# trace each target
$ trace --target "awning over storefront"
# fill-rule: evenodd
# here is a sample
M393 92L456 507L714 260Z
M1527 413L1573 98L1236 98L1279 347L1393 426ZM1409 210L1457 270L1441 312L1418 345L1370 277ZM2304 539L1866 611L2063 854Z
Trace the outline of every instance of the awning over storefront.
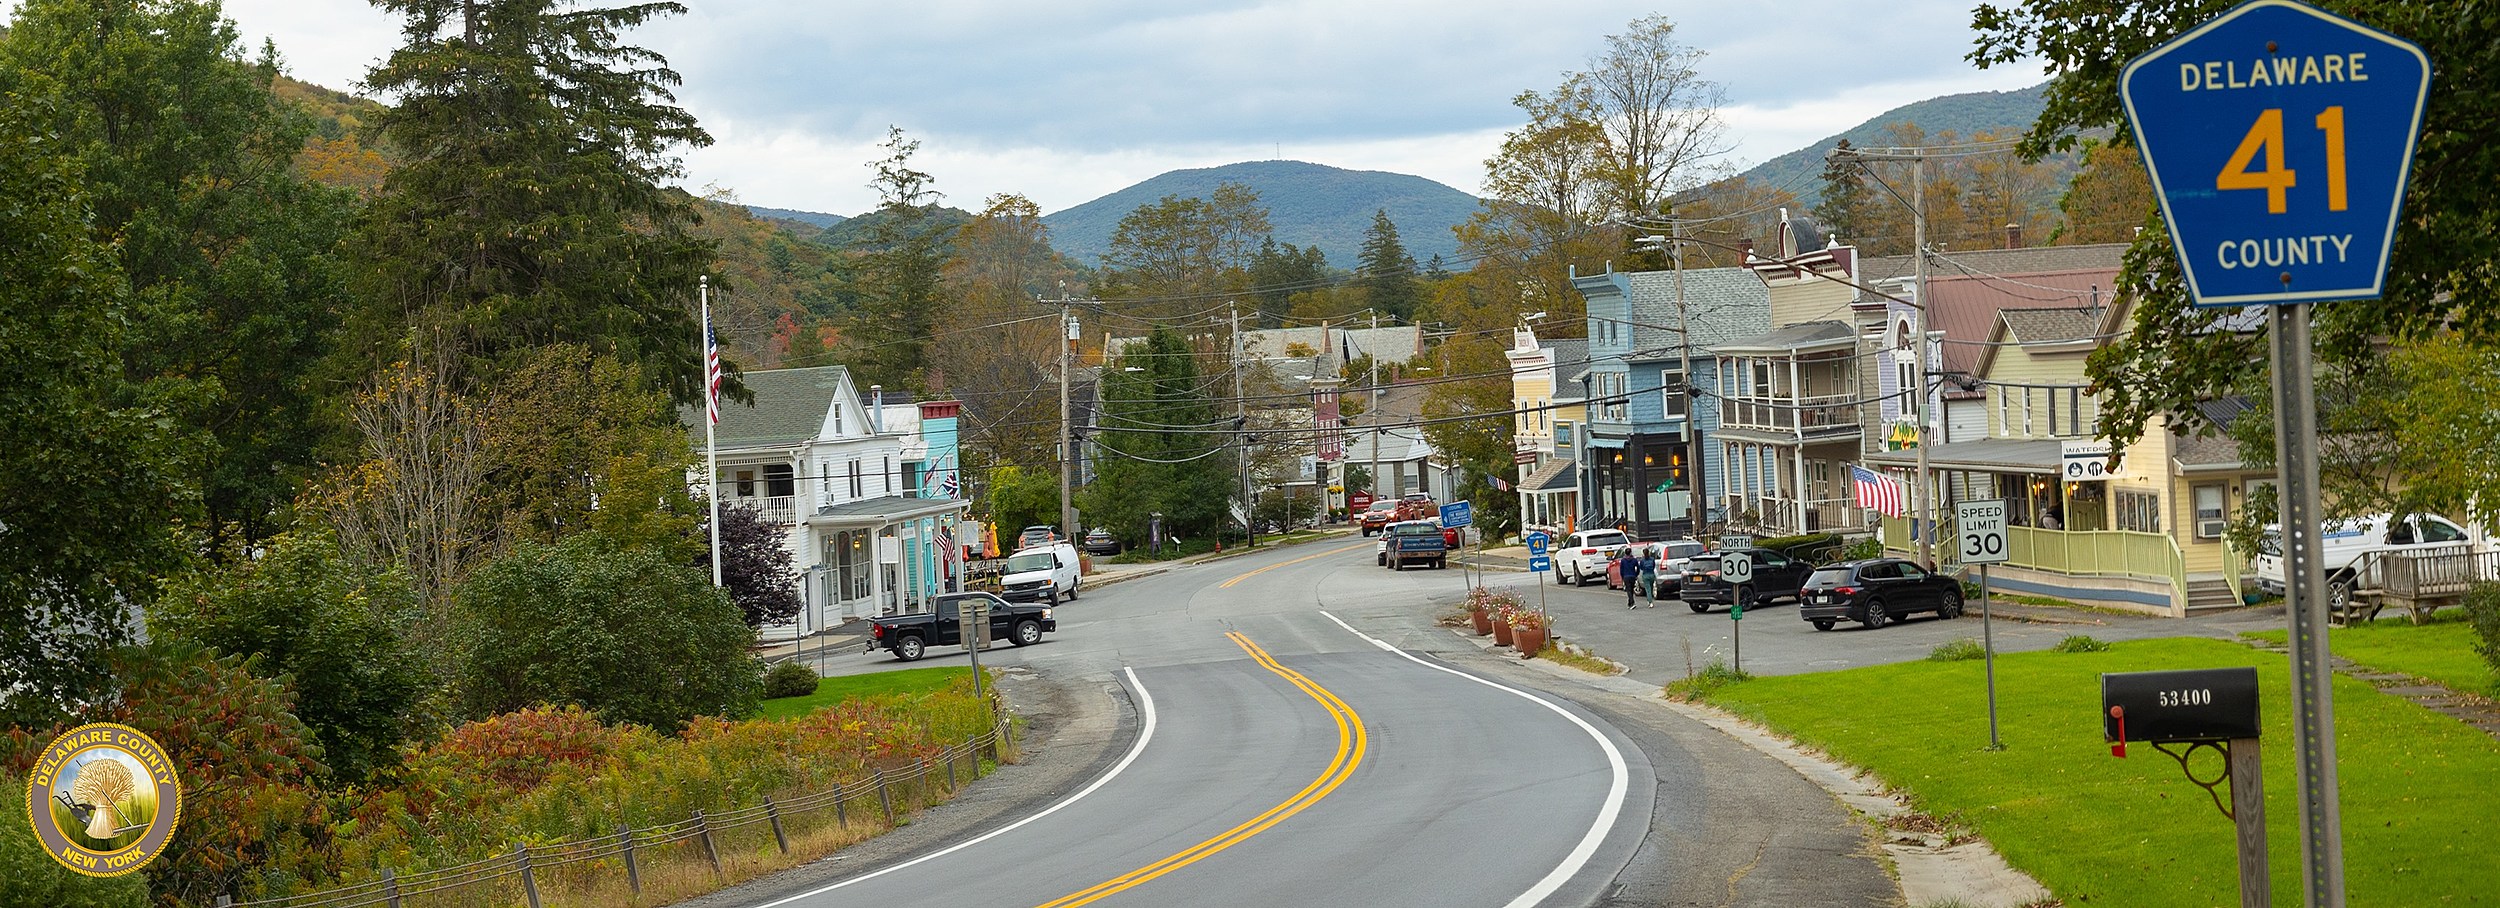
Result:
M1932 445L1927 452L1931 469L1974 471L1997 473L2035 473L2055 475L2062 469L2062 444L2059 440L1983 439L1972 441ZM1865 463L1891 467L1914 468L1918 463L1918 453L1915 449L1881 452L1864 456Z
M965 511L970 502L959 499L933 498L909 498L898 496L886 496L852 501L819 510L805 519L807 525L825 527L873 527L883 524Z
M1572 491L1577 489L1576 460L1559 459L1546 462L1518 485L1520 491L1532 494Z

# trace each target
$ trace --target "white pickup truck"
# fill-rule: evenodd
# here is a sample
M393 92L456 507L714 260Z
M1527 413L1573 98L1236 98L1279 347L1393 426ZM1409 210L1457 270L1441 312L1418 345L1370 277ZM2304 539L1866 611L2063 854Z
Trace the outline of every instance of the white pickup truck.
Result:
M2372 589L2381 585L2374 566L2365 556L2371 553L2403 549L2425 551L2448 548L2481 550L2491 543L2456 523L2429 513L2398 518L2384 513L2328 522L2320 535L2321 562L2327 584L2327 606L2338 613L2347 608L2356 589ZM2286 590L2279 526L2269 527L2252 562L2258 588L2272 595L2282 595Z

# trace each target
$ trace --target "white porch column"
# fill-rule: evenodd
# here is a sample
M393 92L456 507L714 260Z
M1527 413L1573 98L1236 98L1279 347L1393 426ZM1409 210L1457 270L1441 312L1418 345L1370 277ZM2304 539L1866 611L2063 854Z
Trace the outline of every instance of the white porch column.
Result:
M1794 470L1796 485L1794 500L1796 504L1796 520L1793 527L1797 533L1807 532L1806 514L1810 507L1808 503L1809 491L1807 485L1805 449L1802 444L1795 449Z

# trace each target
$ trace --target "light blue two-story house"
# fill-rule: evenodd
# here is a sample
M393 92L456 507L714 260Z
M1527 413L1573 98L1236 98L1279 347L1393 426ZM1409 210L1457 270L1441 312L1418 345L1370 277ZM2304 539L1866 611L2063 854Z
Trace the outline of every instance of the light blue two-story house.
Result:
M1694 496L1700 494L1704 526L1724 522L1724 467L1709 457L1709 438L1718 428L1720 412L1709 391L1719 386L1711 345L1763 332L1769 327L1769 295L1762 281L1746 268L1683 268L1680 301L1676 271L1573 275L1573 283L1586 300L1588 360L1584 368L1558 370L1582 388L1588 421L1579 446L1580 528L1623 525L1641 539L1677 538L1694 534Z

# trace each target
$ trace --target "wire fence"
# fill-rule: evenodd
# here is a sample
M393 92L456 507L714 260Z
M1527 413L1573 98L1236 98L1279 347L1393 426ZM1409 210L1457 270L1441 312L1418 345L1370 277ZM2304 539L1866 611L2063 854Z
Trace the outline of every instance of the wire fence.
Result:
M658 899L670 900L732 882L734 872L795 852L792 843L840 843L890 830L912 812L947 800L965 785L1018 756L1012 725L1002 719L989 730L928 758L831 789L717 813L695 810L687 820L637 829L620 826L615 833L595 838L544 844L519 843L496 857L402 874L386 867L376 879L326 890L248 901L217 897L215 908L544 908L566 905L607 905L639 900L649 888ZM672 885L692 874L703 886Z

